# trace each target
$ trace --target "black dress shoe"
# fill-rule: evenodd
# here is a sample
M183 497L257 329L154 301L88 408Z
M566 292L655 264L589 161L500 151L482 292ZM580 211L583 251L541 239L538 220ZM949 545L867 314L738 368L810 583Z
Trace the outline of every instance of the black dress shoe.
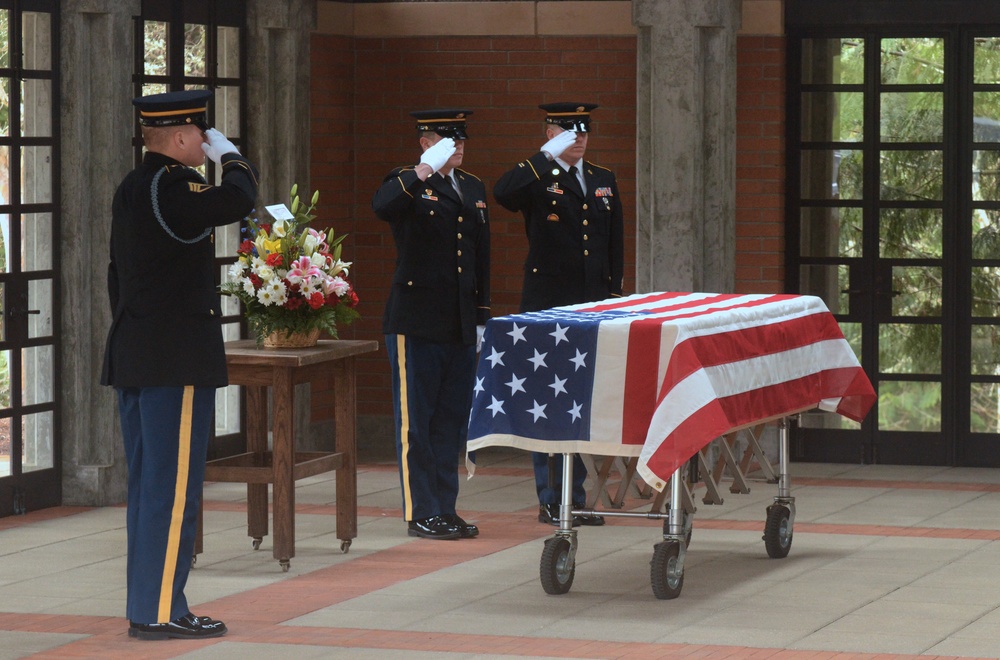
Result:
M442 514L441 517L449 523L457 527L460 532L460 538L472 538L479 535L479 530L477 526L466 522L466 521L456 514Z
M454 525L441 516L433 516L408 522L408 535L417 537L440 540L458 539L462 534L458 526Z
M605 520L603 516L593 513L595 514L582 514L574 516L574 526L578 525L589 526L602 526L605 524ZM585 504L574 504L573 509L580 510L587 508Z
M559 527L560 522L560 504L540 504L539 508L538 519L539 522ZM574 515L572 527L580 526L580 521L578 517Z
M199 617L190 613L167 623L140 624L130 621L129 636L143 640L161 640L173 638L188 639L201 639L218 637L224 635L227 631L226 625L222 622L206 617Z

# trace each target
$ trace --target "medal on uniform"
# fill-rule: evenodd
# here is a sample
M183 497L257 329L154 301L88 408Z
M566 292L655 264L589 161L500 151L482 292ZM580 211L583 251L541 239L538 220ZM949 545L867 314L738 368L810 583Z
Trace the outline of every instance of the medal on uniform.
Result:
M555 214L550 214L546 217L548 221L552 221L554 222L559 220L559 216Z
M561 195L565 193L559 186L559 182L554 182L551 186L546 189L549 192Z
M438 201L438 197L433 194L434 192L431 188L427 188L421 198L433 201Z

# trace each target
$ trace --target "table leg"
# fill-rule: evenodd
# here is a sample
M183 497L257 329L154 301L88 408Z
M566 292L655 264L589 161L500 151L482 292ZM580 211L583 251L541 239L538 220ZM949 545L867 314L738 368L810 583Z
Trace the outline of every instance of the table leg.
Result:
M294 387L291 368L276 368L273 391L273 422L272 447L273 467L273 555L280 563L283 570L288 571L290 557L294 557L294 509L295 505L294 478L295 451L294 442Z
M247 450L262 460L268 449L267 444L267 387L255 386L246 386L247 414ZM268 487L266 483L262 484L247 483L247 494L248 534L252 539L254 550L259 548L262 538L268 534Z
M357 534L356 413L356 362L353 356L333 363L333 376L335 399L335 415L336 451L342 455L342 464L336 473L337 536L341 543L341 551L346 553Z

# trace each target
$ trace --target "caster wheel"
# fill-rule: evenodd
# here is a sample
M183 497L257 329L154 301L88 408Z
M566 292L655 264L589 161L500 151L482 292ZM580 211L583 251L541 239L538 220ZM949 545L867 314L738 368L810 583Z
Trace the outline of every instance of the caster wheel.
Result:
M259 550L260 547L262 542L262 538L253 538L252 541L252 546L253 550Z
M345 554L349 551L352 541L350 540L342 540L340 546L341 552Z
M691 544L693 529L693 514L685 512L683 514L683 526L684 532L685 548L689 548ZM664 519L662 527L663 536L666 537L669 533L669 521Z
M280 562L281 570L286 573L289 571L290 565L290 561L288 560L281 560Z
M683 585L683 568L679 562L680 544L676 541L664 541L654 545L654 553L651 562L651 585L655 597L662 600L675 599L680 595Z
M772 505L767 508L767 517L763 538L768 555L772 558L783 558L788 555L792 542L793 531L790 519L790 510L784 505Z
M546 540L540 562L540 578L543 589L549 595L561 595L567 593L571 588L575 575L575 562L569 558L571 546L569 539L562 537L554 537Z

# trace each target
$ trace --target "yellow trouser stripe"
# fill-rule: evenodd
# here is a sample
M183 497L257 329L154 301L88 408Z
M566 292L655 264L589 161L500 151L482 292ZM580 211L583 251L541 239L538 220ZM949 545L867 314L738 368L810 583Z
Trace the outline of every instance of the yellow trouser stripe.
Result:
M408 441L409 425L408 396L406 362L406 343L404 335L396 335L397 351L397 364L400 382L400 409L401 427L400 434L401 448L400 459L402 474L402 486L404 505L404 520L410 521L412 517L412 494L410 490L409 480L408 459L409 445Z
M173 586L177 563L181 530L186 502L190 459L194 388L187 385L183 393L178 445L177 473L175 487L174 500L163 569L157 622L169 622L172 604Z

